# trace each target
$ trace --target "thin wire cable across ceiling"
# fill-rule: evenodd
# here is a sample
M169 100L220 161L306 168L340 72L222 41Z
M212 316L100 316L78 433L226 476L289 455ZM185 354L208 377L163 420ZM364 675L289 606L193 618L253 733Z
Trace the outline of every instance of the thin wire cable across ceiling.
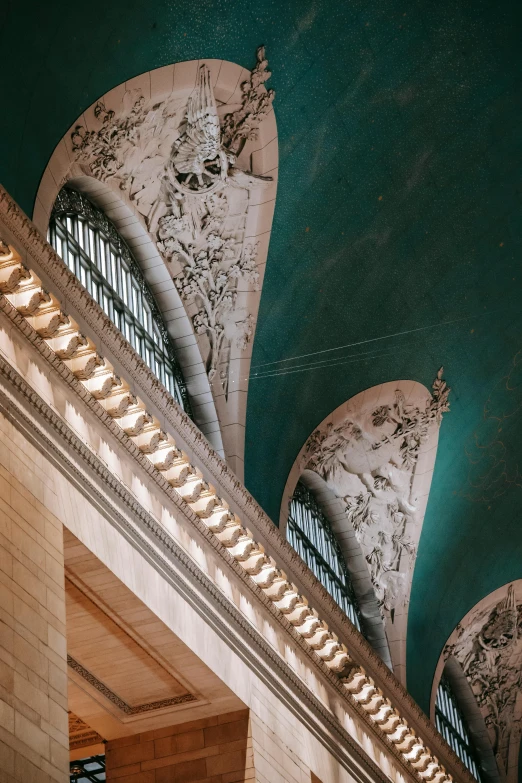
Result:
M258 364L251 368L249 380L270 378L320 369L326 369L332 367L393 355L421 347L426 349L426 342L395 346L390 346L387 350L375 349L361 353L344 356L334 356L321 360L306 362L302 364L279 367L277 365L334 352L365 345L372 343L422 332L456 324L494 314L497 310L491 310L485 313L464 316L460 318L381 336L322 350L306 353L283 359ZM428 341L433 342L436 336Z

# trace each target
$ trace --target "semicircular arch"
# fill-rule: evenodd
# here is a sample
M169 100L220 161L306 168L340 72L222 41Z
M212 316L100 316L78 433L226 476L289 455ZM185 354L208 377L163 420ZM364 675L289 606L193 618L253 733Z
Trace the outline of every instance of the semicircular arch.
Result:
M155 244L133 209L126 204L118 192L91 176L71 177L66 184L82 193L107 216L131 251L155 300L175 349L178 362L182 372L190 399L194 421L218 453L223 456L223 444L217 414L203 362L199 354L187 356L186 347L196 345L191 323L172 278L169 274Z
M336 501L336 534L349 538L352 531L363 555L360 565L366 568L365 579L371 583L384 625L387 642L394 673L405 685L407 614L415 559L429 494L436 456L440 421L448 406L449 390L442 378L442 367L434 381L432 394L422 384L409 380L392 381L362 391L338 407L315 428L301 449L288 476L281 504L280 527L284 533L290 500L300 477L311 472L317 474ZM345 557L351 556L347 549Z
M431 719L435 724L435 707L437 691L442 675L446 678L457 700L458 705L466 722L481 768L489 783L495 783L501 779L499 773L485 721L477 703L476 698L463 670L461 663L453 656L449 656L444 663L442 669L438 669L438 675L434 680L434 688L432 692L432 702L430 706L430 713Z
M462 708L472 700L476 705L483 720L480 724L474 709L469 714L476 727L477 749L484 760L485 768L493 781L495 773L487 747L488 743L496 762L498 779L506 780L510 783L518 783L518 764L522 726L522 704L519 698L522 681L522 578L504 585L483 598L462 618L451 634L439 658L432 686L430 710L434 716L436 693L443 671L449 673L457 687L463 689L462 676L466 682L468 690Z
M32 219L42 233L46 233L52 208L61 187L67 183L88 188L88 195L96 195L87 178L109 190L99 189L100 199L119 201L109 216L134 252L143 254L141 262L176 345L198 424L239 478L243 478L246 401L252 347L271 230L277 184L278 160L277 130L272 106L273 92L264 86L269 74L262 46L252 71L225 60L205 59L173 64L140 75L115 87L86 109L59 142L41 179ZM195 157L192 163L188 132L190 123L189 98L204 96L215 125L219 125L217 162L207 161L203 177L213 180L212 186L198 189Z

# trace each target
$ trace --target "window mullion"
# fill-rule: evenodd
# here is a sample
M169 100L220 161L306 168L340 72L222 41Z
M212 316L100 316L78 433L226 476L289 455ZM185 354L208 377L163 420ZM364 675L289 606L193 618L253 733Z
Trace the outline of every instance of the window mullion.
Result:
M185 387L168 334L139 270L124 242L117 235L108 218L82 195L64 187L57 198L49 228L50 241L69 268L89 291L109 317L126 337L154 373L182 407L190 413L190 408Z

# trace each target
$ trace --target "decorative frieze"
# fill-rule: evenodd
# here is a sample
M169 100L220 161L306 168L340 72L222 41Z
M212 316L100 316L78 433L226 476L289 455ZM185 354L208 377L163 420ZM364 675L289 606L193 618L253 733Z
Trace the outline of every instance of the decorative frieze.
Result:
M335 425L328 419L308 439L300 457L300 470L313 470L323 478L327 485L344 504L347 516L367 561L373 586L384 618L390 615L392 622L396 609L407 604L418 536L413 533L419 525L417 501L413 491L413 483L421 446L427 442L432 430L440 425L443 413L449 410L449 389L442 377L441 367L433 384L432 393L424 405L409 402L401 389L396 389L388 398L380 399L378 404L359 395L348 404L341 422Z
M68 653L67 662L69 667L116 707L127 715L132 716L170 707L180 705L197 701L197 697L192 694L188 693L177 696L138 705L131 706L101 681L92 673L70 655Z
M105 742L101 735L97 732L89 727L83 720L73 713L69 711L68 715L69 733L69 746L70 750L74 750Z
M210 382L217 378L227 397L229 388L229 363L232 344L243 352L254 334L255 320L252 312L237 304L239 282L254 292L258 288L259 276L256 267L257 243L244 241L250 191L271 183L273 178L255 175L237 163L247 141L255 139L261 122L271 108L274 93L263 86L270 76L263 46L258 50L256 66L241 87L241 103L231 111L216 102L209 68L204 63L199 67L195 86L187 101L173 95L161 101L148 100L139 92L127 93L122 111L117 113L99 101L94 108L94 116L100 127L89 131L84 125L77 125L71 135L73 151L83 170L103 182L115 181L145 220L146 226L166 261L182 299L190 312Z

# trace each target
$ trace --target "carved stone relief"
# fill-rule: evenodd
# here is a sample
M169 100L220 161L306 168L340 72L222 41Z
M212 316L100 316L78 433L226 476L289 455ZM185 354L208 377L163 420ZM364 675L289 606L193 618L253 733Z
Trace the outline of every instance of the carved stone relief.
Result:
M252 71L225 60L206 59L175 63L134 77L112 89L84 111L57 145L42 176L32 217L37 228L45 237L54 202L63 184L81 191L107 214L129 247L155 297L176 352L191 400L195 423L242 481L244 470L244 442L246 407L253 339L267 257L277 188L278 154L277 126L272 105L274 94L265 85L270 75L262 48Z
M468 680L484 718L500 773L516 780L517 762L522 730L522 580L501 589L479 603L456 627L444 649L442 658L445 662L451 655L459 662Z
M365 561L385 626L395 674L405 683L405 650L408 602L418 543L429 492L442 416L449 408L449 389L442 377L441 367L433 384L431 395L421 384L403 381L389 383L361 392L327 417L306 441L289 475L282 506L281 527L285 525L289 499L300 475L305 471L315 471L344 506L345 520L336 522L338 535L354 533Z
M272 177L257 176L236 164L247 141L255 139L261 122L271 108L274 92L263 87L270 75L262 46L257 53L257 64L241 88L241 102L234 106L217 106L209 69L205 63L199 67L195 86L188 100L171 96L163 101L147 100L137 88L126 93L122 112L117 114L100 100L94 108L94 115L101 127L89 131L84 125L77 125L71 134L73 154L84 171L103 181L114 180L144 218L147 227L163 256L171 266L172 276L183 300L189 306L194 304L192 319L195 333L207 341L203 348L209 380L219 377L224 393L228 394L230 349L232 342L243 351L253 335L255 320L251 312L236 305L239 280L254 289L258 288L259 276L256 267L257 243L244 241L249 192L272 182Z
M443 380L441 368L433 385L433 393L424 407L408 403L403 392L397 389L392 398L384 400L378 405L348 407L345 419L335 427L331 422L316 430L307 441L302 457L302 468L318 472L338 497L343 499L346 512L368 563L377 598L383 612L393 614L398 604L407 602L407 588L416 554L416 544L411 535L411 528L416 524L417 508L412 492L412 483L421 445L427 441L431 427L439 427L443 413L449 409L448 399L449 389Z

